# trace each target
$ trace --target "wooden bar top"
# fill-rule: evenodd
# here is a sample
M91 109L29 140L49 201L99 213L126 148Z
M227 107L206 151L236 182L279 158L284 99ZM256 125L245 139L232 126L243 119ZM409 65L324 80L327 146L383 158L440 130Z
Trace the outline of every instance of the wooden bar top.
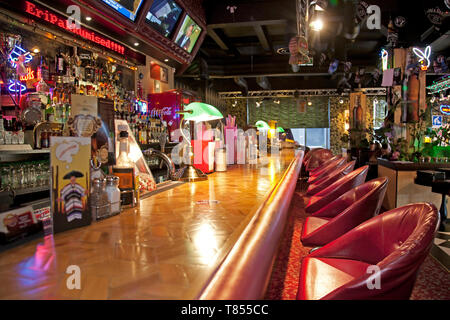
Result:
M384 159L378 158L378 165L379 165L398 171L406 171L429 170L435 170L439 168L450 168L450 163L443 162L437 163L432 162L428 163L419 163L403 161L391 161Z
M283 150L279 156L270 156L268 163L228 166L228 171L210 174L207 181L183 184L140 201L140 207L124 210L121 214L85 227L45 237L7 251L0 253L0 299L195 299L230 251L257 210L266 200L296 156L293 150ZM81 274L81 289L68 290L67 285L70 275L66 271L69 266L79 266Z

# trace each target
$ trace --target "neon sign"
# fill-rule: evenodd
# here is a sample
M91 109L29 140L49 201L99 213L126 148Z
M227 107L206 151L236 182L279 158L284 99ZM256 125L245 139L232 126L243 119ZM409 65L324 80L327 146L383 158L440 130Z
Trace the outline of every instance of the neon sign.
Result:
M16 63L19 59L19 56L24 55L25 55L25 59L24 63L27 63L31 61L33 57L32 57L31 53L16 45L12 51L9 56L9 60L11 63L13 68L16 68Z
M24 85L19 81L10 80L9 83L8 90L12 93L16 93L20 92L21 93L27 90L26 86Z
M35 79L34 70L33 70L29 67L27 67L27 74L26 76L22 76L20 77L20 81L27 81Z
M450 105L440 105L440 109L441 113L445 114L446 115L450 115Z
M430 58L429 60L431 53L431 46L427 46L424 52L417 48L413 48L413 51L419 59L419 63L422 71L423 70L426 71L430 65Z
M89 40L109 49L121 54L125 54L125 47L122 46L114 42L115 41L108 40L100 36L95 33L83 28L70 28L67 24L67 19L62 18L52 13L45 9L41 8L34 4L27 1L25 1L25 12L36 17L44 20L67 31L74 33L83 38Z
M387 70L388 66L388 55L389 57L388 51L387 51L384 49L383 48L381 52L382 64L382 69L383 71Z

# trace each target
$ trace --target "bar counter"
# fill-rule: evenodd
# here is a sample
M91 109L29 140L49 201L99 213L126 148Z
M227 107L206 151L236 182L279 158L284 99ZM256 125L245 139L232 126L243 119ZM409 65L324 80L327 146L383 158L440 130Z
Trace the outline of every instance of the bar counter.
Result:
M378 177L388 177L389 181L385 197L383 203L383 207L385 210L389 210L406 205L410 203L421 202L430 202L434 204L439 208L441 201L441 195L432 192L432 188L420 185L414 183L414 180L417 175L417 170L435 170L439 168L450 168L450 163L421 163L390 161L383 159L378 159ZM447 204L447 209L450 210L450 204Z
M247 260L243 251L248 246L271 264L259 262L266 266L255 281L261 284L251 297L262 295L285 222L287 209L297 180L301 164L302 153L286 149L278 156L270 156L267 164L228 166L228 172L217 172L210 175L207 181L184 184L142 200L137 208L123 210L122 214L95 223L87 227L72 230L33 241L0 254L0 299L197 299L206 295L212 299L217 298L205 290L213 278L216 283L219 273L228 258L236 260L236 254ZM67 282L71 274L66 273L68 266L79 266L81 274L81 289L68 290ZM271 245L269 249L258 244L252 236L253 229L257 229L259 238L269 237ZM256 261L251 261L242 263L249 266ZM267 205L271 207L269 211L263 210ZM260 230L270 230L264 234Z

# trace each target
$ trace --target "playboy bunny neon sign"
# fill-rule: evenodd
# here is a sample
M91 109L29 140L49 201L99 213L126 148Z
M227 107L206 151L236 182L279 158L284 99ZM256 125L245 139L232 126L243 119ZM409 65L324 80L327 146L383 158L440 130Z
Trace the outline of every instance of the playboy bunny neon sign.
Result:
M421 68L421 70L427 70L430 65L431 46L427 46L424 52L417 48L413 48L413 51L419 59L419 64Z

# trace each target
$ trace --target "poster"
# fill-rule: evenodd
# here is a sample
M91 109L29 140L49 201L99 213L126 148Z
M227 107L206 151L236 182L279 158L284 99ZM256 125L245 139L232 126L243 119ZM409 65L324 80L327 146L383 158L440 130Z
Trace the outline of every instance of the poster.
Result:
M53 226L54 233L55 233L91 224L91 213L88 205L91 144L91 138L85 137L58 137L52 136L50 139L50 157L52 172L51 187L51 199Z

